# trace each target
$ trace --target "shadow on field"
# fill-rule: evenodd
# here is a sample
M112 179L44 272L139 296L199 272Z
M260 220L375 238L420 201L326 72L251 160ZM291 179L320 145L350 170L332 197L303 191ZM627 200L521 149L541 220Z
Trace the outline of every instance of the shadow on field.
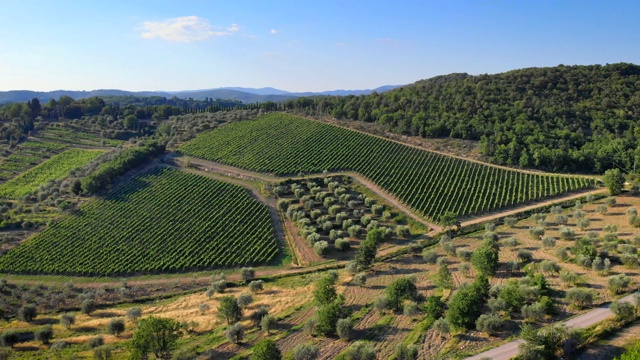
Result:
M115 192L111 192L106 198L106 200L116 202L126 202L130 201L129 196L138 192L152 185L151 184L150 181L144 181L139 178L133 178L127 181L127 186L121 186L117 188Z
M120 314L114 312L106 311L102 311L100 312L94 312L91 316L95 318L111 318L121 316Z
M72 328L73 331L79 333L90 333L98 331L98 328L90 326L82 326L78 327Z
M37 325L49 325L58 324L59 322L59 320L55 318L46 317L45 319L44 317L42 318L33 319L32 324Z

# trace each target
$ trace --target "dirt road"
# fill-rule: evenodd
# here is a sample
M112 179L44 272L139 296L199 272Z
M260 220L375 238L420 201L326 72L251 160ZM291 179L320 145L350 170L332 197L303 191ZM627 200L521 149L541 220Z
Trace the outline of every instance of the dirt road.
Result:
M573 328L580 329L588 327L614 316L613 312L609 308L610 304L597 308L563 322L568 328ZM495 348L465 359L466 360L479 360L485 358L489 358L493 360L506 360L514 358L518 355L518 347L522 340L516 340ZM633 294L631 294L620 299L619 301L623 302L634 303Z

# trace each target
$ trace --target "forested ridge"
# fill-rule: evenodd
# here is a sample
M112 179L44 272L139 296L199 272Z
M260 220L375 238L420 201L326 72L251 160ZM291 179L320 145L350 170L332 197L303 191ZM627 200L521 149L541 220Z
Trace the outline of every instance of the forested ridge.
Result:
M490 161L504 165L563 172L600 173L609 168L621 167L629 172L640 167L640 66L624 63L610 65L568 66L523 69L492 75L453 74L431 78L381 94L376 93L365 96L330 97L299 99L288 101L286 108L305 108L338 118L375 122L385 125L392 131L424 137L448 137L478 140L482 151Z

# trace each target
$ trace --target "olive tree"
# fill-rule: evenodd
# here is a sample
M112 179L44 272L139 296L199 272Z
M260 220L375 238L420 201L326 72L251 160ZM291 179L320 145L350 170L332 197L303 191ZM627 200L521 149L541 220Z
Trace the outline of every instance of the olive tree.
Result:
M294 349L293 360L314 360L318 359L319 355L319 349L316 345L309 343L304 343L296 346Z
M130 319L132 322L136 323L142 314L142 312L141 308L137 307L135 307L128 309L126 312L126 317Z
M108 322L106 330L107 332L108 333L112 335L118 336L125 331L125 323L123 319L113 319Z
M148 358L148 353L152 352L157 359L166 359L171 358L172 353L178 346L178 341L182 335L179 323L172 319L151 316L140 321L138 326L131 339L129 345L131 352L130 359L143 360Z
M70 329L73 324L75 324L75 315L67 313L63 314L62 313L60 320L60 324L68 330Z
M35 340L42 342L42 344L48 344L53 337L54 333L53 329L51 325L46 326L39 329L34 332L34 336Z
M225 335L227 339L228 340L233 343L236 344L240 343L244 338L244 330L241 324L240 323L236 323L228 326L226 330Z

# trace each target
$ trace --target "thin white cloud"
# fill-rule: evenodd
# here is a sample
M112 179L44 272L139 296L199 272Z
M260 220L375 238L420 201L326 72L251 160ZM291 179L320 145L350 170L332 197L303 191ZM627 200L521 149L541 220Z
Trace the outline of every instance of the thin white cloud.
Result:
M238 31L240 26L233 24L223 31L219 28L214 27L205 19L195 16L186 16L168 19L164 21L148 21L143 23L143 29L141 36L146 39L158 38L169 41L182 42L192 42L203 41L215 36L226 36Z
M280 31L276 29L271 29L270 32L270 34L275 35L279 33Z

